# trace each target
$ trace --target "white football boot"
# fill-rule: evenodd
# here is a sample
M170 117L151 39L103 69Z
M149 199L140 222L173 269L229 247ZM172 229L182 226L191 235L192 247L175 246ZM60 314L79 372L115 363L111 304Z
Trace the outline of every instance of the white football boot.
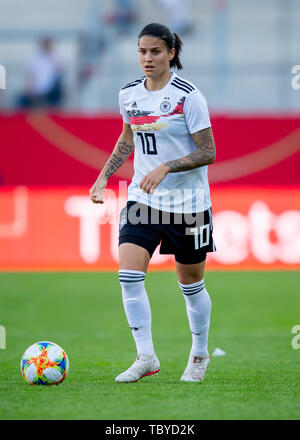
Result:
M190 354L187 366L180 380L180 381L189 382L202 382L204 379L205 373L210 361L210 356L208 355L205 357L199 357L191 355Z
M136 382L145 376L149 376L158 373L160 369L160 364L158 359L155 354L153 355L139 354L135 362L124 372L119 375L115 378L116 382L121 383L125 383Z

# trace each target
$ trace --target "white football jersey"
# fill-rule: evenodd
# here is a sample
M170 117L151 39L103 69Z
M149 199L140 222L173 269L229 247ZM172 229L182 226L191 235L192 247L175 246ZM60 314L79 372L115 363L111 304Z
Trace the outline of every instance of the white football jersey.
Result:
M169 81L160 91L150 91L145 88L144 84L146 76L127 85L120 90L119 98L120 112L125 123L130 125L134 135L135 150L134 155L134 175L128 190L128 200L136 201L164 211L182 213L192 213L204 211L211 206L210 195L207 173L207 165L183 172L169 173L163 181L157 187L152 195L146 193L140 189L139 184L145 175L164 162L181 158L193 152L196 147L191 134L211 126L206 100L199 90L191 83L183 79L173 72Z

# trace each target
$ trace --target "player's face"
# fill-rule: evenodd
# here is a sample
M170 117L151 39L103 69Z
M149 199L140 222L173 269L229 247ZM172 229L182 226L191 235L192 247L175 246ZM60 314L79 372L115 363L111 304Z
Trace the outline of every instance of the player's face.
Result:
M148 36L144 36L140 38L138 50L141 67L144 73L147 77L154 78L161 76L165 72L170 70L170 60L174 57L175 49L169 50L163 40L159 38Z

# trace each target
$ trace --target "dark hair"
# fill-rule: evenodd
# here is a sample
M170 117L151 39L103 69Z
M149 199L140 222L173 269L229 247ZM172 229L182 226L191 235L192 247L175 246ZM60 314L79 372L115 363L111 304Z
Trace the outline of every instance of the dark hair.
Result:
M146 35L156 37L164 40L166 45L169 50L175 48L175 54L174 58L170 62L170 67L175 67L179 70L183 68L180 60L180 56L183 44L180 38L177 33L172 33L168 27L164 25L156 23L151 23L144 27L139 34L138 39Z

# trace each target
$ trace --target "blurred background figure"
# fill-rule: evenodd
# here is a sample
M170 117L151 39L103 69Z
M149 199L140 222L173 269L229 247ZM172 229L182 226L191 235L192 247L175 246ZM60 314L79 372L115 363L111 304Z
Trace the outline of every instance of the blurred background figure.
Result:
M50 107L58 107L61 105L63 97L62 80L62 65L53 48L53 41L49 38L44 38L40 41L38 50L33 56L28 63L26 75L26 91L18 100L17 106L22 108L35 107L33 108Z
M91 106L97 108L102 98L101 90L99 90L99 81L102 81L102 57L105 51L107 44L104 30L105 26L103 22L103 9L99 0L92 0L88 6L85 14L84 25L79 35L78 44L78 61L77 84L80 104L83 109L88 110Z
M189 0L157 0L160 6L165 9L168 20L168 25L172 31L183 35L187 34L191 32L193 28L192 20L190 10Z
M113 12L107 13L105 21L108 24L115 25L117 29L120 34L126 34L130 32L132 25L136 20L136 15L134 11L135 7L133 0L114 0L114 8Z

